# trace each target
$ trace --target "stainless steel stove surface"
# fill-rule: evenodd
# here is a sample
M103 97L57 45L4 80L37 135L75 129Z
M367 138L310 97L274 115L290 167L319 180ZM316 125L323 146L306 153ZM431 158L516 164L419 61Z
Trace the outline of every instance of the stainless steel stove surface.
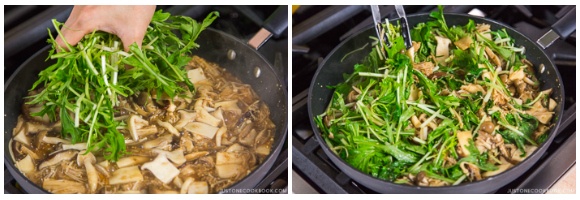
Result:
M372 24L369 6L302 6L293 15L293 31L292 80L293 84L292 99L292 149L293 193L376 193L358 183L339 170L324 153L313 135L312 127L308 116L307 103L308 87L319 64L330 51L348 36ZM575 114L576 92L575 88L576 76L576 49L575 32L567 38L558 40L551 46L545 50L555 63L561 75L565 90L565 111L557 135L547 151L535 165L519 178L499 189L494 193L544 193L574 165L576 160ZM481 15L509 25L535 41L539 38L561 17L575 6L445 6L445 12L458 13L467 13ZM423 13L435 10L437 6L405 6L406 14ZM382 15L392 18L397 18L393 6L381 6Z
M4 74L4 80L8 79L16 69L29 57L47 45L46 41L48 37L47 28L51 28L52 34L56 34L50 20L55 19L64 22L72 10L72 6L5 6L5 22L5 36L4 57L5 61ZM247 41L254 36L264 22L274 11L279 6L214 6L204 5L202 6L157 6L157 9L162 9L175 15L185 15L197 19L204 17L211 11L220 11L220 17L213 23L211 27L230 34L242 40ZM254 189L260 193L287 193L288 181L288 149L285 145L268 173ZM260 48L258 52L264 56L274 67L276 71L287 85L287 68L288 43L287 30L277 38L273 37ZM4 193L26 193L4 166Z

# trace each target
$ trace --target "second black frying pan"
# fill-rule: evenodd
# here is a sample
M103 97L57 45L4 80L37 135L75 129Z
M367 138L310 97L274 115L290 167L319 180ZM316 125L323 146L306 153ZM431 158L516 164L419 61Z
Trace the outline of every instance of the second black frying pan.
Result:
M552 98L558 102L552 122L554 126L549 130L549 139L538 147L538 149L524 160L515 166L498 175L474 182L461 184L456 186L436 187L422 187L397 184L379 179L359 171L351 166L331 151L324 141L319 130L314 123L314 117L324 112L332 96L333 91L325 86L334 85L344 81L342 73L352 73L354 64L361 62L371 51L371 44L361 51L354 52L343 60L341 60L346 54L362 47L370 41L369 36L374 36L375 32L372 27L352 36L344 41L327 56L317 71L309 89L308 108L310 120L317 139L324 151L336 166L358 183L378 192L385 193L491 193L520 176L530 168L544 153L555 136L564 107L564 89L561 83L561 78L554 64L538 45L522 34L507 26L493 20L461 14L445 14L445 20L449 26L467 24L470 18L477 23L485 23L490 24L492 30L506 29L507 33L516 41L516 46L525 46L527 59L531 61L536 68L537 76L541 83L541 90L553 88ZM431 19L428 14L407 16L409 27L413 27L420 22L426 22ZM539 70L540 63L545 66L545 70Z

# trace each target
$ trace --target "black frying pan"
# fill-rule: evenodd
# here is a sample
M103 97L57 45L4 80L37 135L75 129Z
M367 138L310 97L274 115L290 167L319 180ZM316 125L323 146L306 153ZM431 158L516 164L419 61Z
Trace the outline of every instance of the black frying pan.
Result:
M309 89L308 108L310 120L317 139L323 150L337 167L357 182L373 190L383 193L491 193L522 175L526 171L539 159L546 150L553 139L558 128L564 107L564 89L561 83L561 77L553 63L538 45L522 34L507 26L493 20L462 14L455 14L445 13L445 20L449 26L458 25L463 26L471 19L478 23L485 23L490 24L492 30L506 29L507 33L516 41L516 46L525 46L527 59L535 65L537 76L541 83L541 90L553 88L552 97L558 102L552 122L554 126L549 130L549 139L539 146L537 150L517 165L498 175L474 182L461 184L456 186L438 187L422 187L397 184L372 177L352 167L331 151L324 141L319 130L314 123L314 117L324 112L332 96L332 90L325 88L329 85L335 85L344 81L342 73L352 73L354 64L361 62L370 52L372 45L368 45L364 50L353 53L342 61L341 60L346 54L365 45L370 42L369 36L375 36L375 30L371 27L350 37L337 46L325 59L317 71ZM428 14L420 14L407 17L410 28L419 23L431 20ZM538 69L541 63L545 65L543 73Z
M209 28L202 32L196 42L202 47L192 52L208 61L214 62L225 68L245 83L250 84L255 91L270 108L270 117L277 127L271 153L261 165L243 179L231 186L230 189L250 189L255 187L266 175L274 163L286 141L287 127L287 97L286 86L272 68L272 65L255 50L231 35ZM5 83L4 119L4 139L5 165L16 180L27 193L48 193L47 191L29 181L14 165L9 152L9 142L12 136L12 130L15 126L25 97L32 85L36 81L39 72L52 64L54 60L45 61L48 55L48 45L23 63ZM227 53L232 50L236 53L235 59L229 59ZM261 72L256 77L256 67Z

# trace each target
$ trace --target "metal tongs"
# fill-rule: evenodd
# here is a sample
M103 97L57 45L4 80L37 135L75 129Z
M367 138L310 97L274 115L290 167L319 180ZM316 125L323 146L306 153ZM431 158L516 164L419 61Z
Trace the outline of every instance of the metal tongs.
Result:
M412 48L412 45L410 33L406 16L404 9L402 5L395 5L395 9L400 21L401 27L401 33L404 39L405 43L406 49L408 49ZM375 27L376 33L380 41L384 41L388 45L386 46L390 46L390 42L388 41L388 37L384 34L387 34L382 30L381 19L382 18L380 12L378 5L371 5L371 10ZM385 17L385 23L387 24L389 23L389 19ZM381 47L383 47L383 43L381 42L380 43Z

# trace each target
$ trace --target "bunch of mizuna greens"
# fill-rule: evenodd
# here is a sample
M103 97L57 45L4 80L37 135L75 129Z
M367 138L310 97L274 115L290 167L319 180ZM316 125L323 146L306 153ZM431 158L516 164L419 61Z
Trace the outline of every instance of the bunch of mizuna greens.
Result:
M333 97L325 112L315 118L315 122L320 130L326 143L336 154L359 170L378 178L403 184L413 184L401 178L410 175L415 176L420 172L427 177L445 182L449 185L458 184L468 179L458 163L467 162L476 165L482 172L498 170L498 163L489 161L487 152L480 152L473 143L482 122L493 120L502 126L494 133L502 135L505 143L516 144L523 157L525 145L537 145L547 140L547 133L534 140L532 136L538 125L538 119L522 112L511 111L506 114L494 113L482 118L477 115L481 107L486 113L494 106L494 99L480 92L460 98L456 95L449 95L450 91L458 91L462 85L476 84L511 95L507 88L499 79L495 68L484 55L483 47L488 47L509 64L504 70L516 70L522 66L523 48L514 47L512 38L503 30L491 31L492 40L477 36L475 23L471 20L465 25L449 27L445 21L441 6L438 10L430 14L432 20L419 24L411 30L412 39L422 44L411 60L398 25L388 24L383 25L391 46L384 43L383 48L377 43L363 63L354 65L354 73L345 75L345 82L328 88L334 89ZM449 46L451 57L443 64L436 65L437 71L445 73L441 77L429 78L419 70L413 68L413 64L425 61L433 61L437 44L435 35L449 38L452 42L471 34L475 43L481 47L464 50ZM425 113L427 117L426 122L437 119L439 123L435 129L429 131L428 136L422 139L417 136L410 119ZM474 133L474 139L469 139L469 156L459 156L457 131L470 131ZM513 107L521 111L528 109L544 95L539 94L537 98L523 102L515 102L512 96L508 100ZM413 88L420 90L424 94L414 101L408 100ZM481 78L483 69L488 69L497 81ZM457 164L444 164L446 157L453 158ZM357 94L355 99L348 101L349 95L354 90ZM421 126L428 126L424 122Z
M135 43L131 44L128 52L124 52L120 39L113 34L97 31L87 35L75 46L67 45L68 50L59 47L49 30L50 37L47 41L53 46L48 59L56 59L56 63L41 71L31 90L43 87L42 91L37 94L30 96L28 104L42 104L44 109L32 115L39 116L48 115L52 121L60 120L62 126L61 137L70 139L72 143L87 142L87 152L102 152L107 160L116 161L126 152L125 139L119 129L123 122L114 120L116 111L114 107L118 105L120 96L125 98L142 91L150 92L155 90L158 96L166 95L172 98L187 91L194 92L194 87L187 77L184 67L191 59L189 54L192 49L198 47L195 41L201 32L207 27L220 15L216 12L212 12L200 23L186 16L172 16L168 13L161 10L155 12L140 48ZM53 24L59 35L63 23L52 20Z

